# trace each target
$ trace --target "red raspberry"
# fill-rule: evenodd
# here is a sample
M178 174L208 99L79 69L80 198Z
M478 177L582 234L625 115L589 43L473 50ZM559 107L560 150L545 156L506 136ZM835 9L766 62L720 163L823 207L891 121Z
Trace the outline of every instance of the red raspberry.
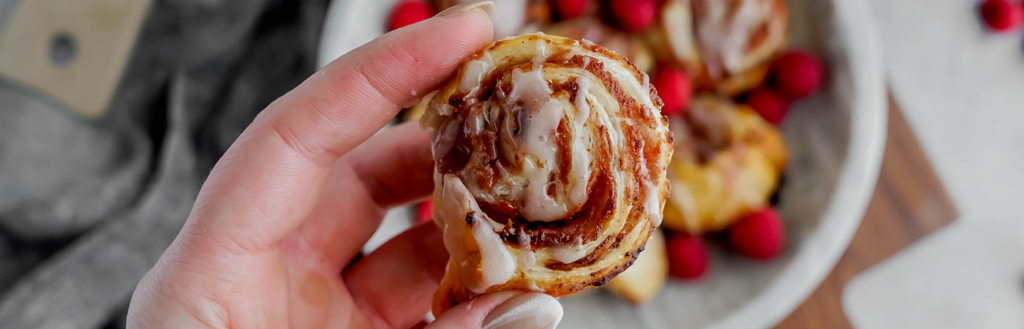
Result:
M708 254L703 242L700 237L696 237L683 233L677 233L669 236L666 247L669 261L669 274L673 277L685 279L695 279L701 277L706 271L708 267Z
M980 12L982 17L989 28L998 32L1006 32L1020 27L1024 19L1024 7L1007 0L985 0L980 7Z
M634 32L644 29L652 23L655 17L657 10L657 4L655 0L610 0L610 9L621 27L628 32Z
M432 203L430 199L427 200L420 204L418 210L417 223L421 222L430 221L432 218Z
M772 63L771 72L771 80L781 93L791 99L801 98L809 95L816 91L821 83L823 75L823 68L819 60L814 56L808 53L800 51L792 51L783 55Z
M388 25L388 30L390 31L413 24L431 17L432 15L431 10L424 1L416 0L407 0L398 3L393 9L391 13Z
M684 71L668 69L658 71L652 82L663 102L662 114L667 115L671 115L685 112L689 105L692 93L690 80Z
M747 105L757 112L767 121L773 124L778 125L783 119L788 112L789 104L785 97L773 90L762 87L754 90L749 93L746 101Z
M591 6L591 0L553 0L553 6L560 20L566 20L582 16Z
M742 219L730 227L728 233L729 241L735 251L748 257L761 260L768 260L773 258L781 252L785 244L785 233L783 224L778 213L772 208L768 207L760 210Z

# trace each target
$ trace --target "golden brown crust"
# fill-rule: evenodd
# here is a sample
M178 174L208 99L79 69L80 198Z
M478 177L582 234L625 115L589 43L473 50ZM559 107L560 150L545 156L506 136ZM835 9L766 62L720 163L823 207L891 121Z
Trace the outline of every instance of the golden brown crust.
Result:
M646 72L651 72L655 65L654 55L647 43L631 34L623 32L606 25L599 18L592 16L578 18L564 21L542 27L542 31L548 34L566 37L572 39L581 40L585 39L597 44L626 57L640 70Z
M750 108L716 96L700 95L695 98L692 107L683 120L673 122L672 127L676 137L676 150L670 168L669 176L674 189L665 210L665 225L671 228L696 234L721 230L745 215L765 206L777 186L788 159L788 151L781 133Z
M446 230L446 245L453 257L434 300L434 314L482 293L507 290L542 291L553 296L569 295L590 286L601 286L633 263L660 217L669 189L665 174L672 150L666 119L660 114L661 102L646 75L620 55L596 45L542 34L500 40L472 57L435 96L421 121L435 139L435 206L434 220ZM524 76L533 75L545 85L530 85L544 90L543 106L530 105L538 99L521 98ZM525 138L540 131L544 137L538 145L555 147L549 158L529 152L534 142ZM530 198L549 198L565 209L552 212L536 207ZM511 259L516 262L513 273L494 271L505 267L484 264L507 264ZM543 184L547 197L531 192L533 184ZM544 112L552 102L557 102L557 112ZM541 113L555 114L554 119L542 119ZM538 214L561 216L556 218L534 217ZM490 280L504 273L510 277ZM465 194L470 200L452 197ZM544 169L542 177L532 174Z

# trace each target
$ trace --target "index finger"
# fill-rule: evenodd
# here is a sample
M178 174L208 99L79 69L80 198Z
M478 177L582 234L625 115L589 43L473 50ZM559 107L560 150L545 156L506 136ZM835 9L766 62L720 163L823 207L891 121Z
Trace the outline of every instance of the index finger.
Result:
M298 227L316 202L331 166L338 158L365 140L389 121L403 105L413 102L453 73L464 59L491 41L490 2L451 8L430 19L387 34L335 60L264 110L233 144L215 166L201 192L183 234L187 238L204 239L237 252L260 252L277 245L284 236Z

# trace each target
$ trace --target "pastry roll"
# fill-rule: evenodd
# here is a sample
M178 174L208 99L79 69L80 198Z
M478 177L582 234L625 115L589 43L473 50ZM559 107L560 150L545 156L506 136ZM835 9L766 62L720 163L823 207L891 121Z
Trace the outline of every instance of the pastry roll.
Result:
M434 163L433 221L444 231L444 243L450 255L446 273L434 298L432 310L436 316L458 303L486 293L508 290L535 291L561 297L591 286L601 286L628 267L641 252L653 229L659 225L669 188L665 173L673 151L666 118L660 114L661 101L645 75L621 56L591 43L538 34L500 40L474 55L432 99L420 123L431 132Z
M785 49L787 42L786 34L788 15L788 9L784 0L666 0L660 12L656 28L650 30L647 34L647 39L655 48L659 57L689 71L696 90L713 91L729 95L736 95L757 85L764 79L771 59Z
M553 24L545 27L542 32L549 34L580 40L587 40L600 45L625 57L639 69L644 72L651 72L655 64L655 59L646 43L630 34L609 27L594 17L582 17Z
M690 109L679 119L674 118L671 125L675 138L675 150L668 174L672 188L664 213L665 225L670 228L695 234L722 230L740 218L766 205L776 188L781 174L787 162L788 151L781 133L747 106L735 104L731 100L709 95L701 95L694 98Z

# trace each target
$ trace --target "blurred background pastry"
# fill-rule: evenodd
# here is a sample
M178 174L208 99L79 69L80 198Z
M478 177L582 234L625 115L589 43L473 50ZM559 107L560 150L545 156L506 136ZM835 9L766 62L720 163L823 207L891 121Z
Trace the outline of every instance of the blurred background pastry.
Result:
M665 226L676 230L697 234L722 230L743 216L767 205L769 200L777 185L788 158L788 152L781 133L773 126L748 107L717 96L698 95L685 114L670 121L674 136L675 151L669 174L672 190L665 211Z
M736 95L757 85L764 79L769 61L786 49L788 10L784 0L667 0L662 6L657 26L649 32L648 38L659 50L660 59L687 70L693 79L696 89L723 93L729 95Z

